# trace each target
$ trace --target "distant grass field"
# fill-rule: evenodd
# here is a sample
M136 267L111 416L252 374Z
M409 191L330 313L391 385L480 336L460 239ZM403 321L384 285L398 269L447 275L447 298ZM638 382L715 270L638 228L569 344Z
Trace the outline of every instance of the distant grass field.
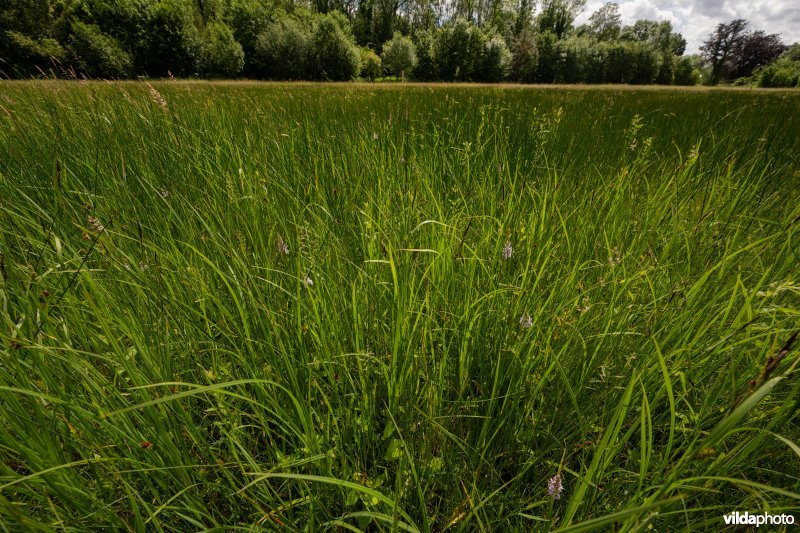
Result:
M0 525L5 531L262 529L368 531L723 530L722 515L734 511L800 514L800 340L792 341L800 326L800 92L779 92L333 85L25 82L0 84Z

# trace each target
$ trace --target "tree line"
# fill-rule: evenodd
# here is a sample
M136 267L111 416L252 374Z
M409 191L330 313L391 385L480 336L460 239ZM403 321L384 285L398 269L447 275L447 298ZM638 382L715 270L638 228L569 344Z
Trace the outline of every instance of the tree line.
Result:
M504 0L251 0L0 0L0 72L6 77L54 76L117 79L151 77L243 78L285 80L328 80L375 79L387 76L423 81L453 81L545 83L612 83L686 85L739 81L768 86L796 86L800 70L797 44L789 50L777 36L749 30L744 19L719 25L703 46L702 55L684 56L686 41L667 21L639 20L631 25L622 25L618 4L608 3L593 13L586 24L574 24L586 0Z

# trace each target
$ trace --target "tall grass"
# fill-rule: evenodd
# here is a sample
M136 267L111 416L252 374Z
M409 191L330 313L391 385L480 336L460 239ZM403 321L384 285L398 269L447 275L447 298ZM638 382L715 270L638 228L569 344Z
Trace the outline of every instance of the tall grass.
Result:
M796 512L800 506L797 347L791 340L800 326L800 95L795 93L273 85L86 83L0 83L0 522L5 530L78 530L94 527L141 530L254 529L413 531L721 529L729 511ZM558 499L548 493L548 481L558 474L565 488Z

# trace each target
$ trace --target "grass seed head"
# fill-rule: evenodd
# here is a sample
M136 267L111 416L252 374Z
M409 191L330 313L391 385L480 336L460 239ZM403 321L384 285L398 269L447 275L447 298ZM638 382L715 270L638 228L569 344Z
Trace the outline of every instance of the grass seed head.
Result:
M280 233L277 233L277 247L278 255L282 253L289 256L290 251L288 245L285 241Z
M97 233L102 233L105 229L104 225L100 221L97 217L92 216L88 216L87 220L89 228L92 232Z
M151 99L165 111L168 109L167 102L155 87L153 87L148 81L147 86L150 93Z

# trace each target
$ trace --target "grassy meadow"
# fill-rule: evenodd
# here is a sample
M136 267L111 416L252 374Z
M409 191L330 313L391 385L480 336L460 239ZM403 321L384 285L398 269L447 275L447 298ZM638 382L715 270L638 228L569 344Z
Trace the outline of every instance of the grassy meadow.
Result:
M797 332L800 328L800 92L594 88L524 88L391 85L3 82L0 89L0 525L4 531L148 530L464 531L723 530L722 515L734 511L800 514L800 385Z

